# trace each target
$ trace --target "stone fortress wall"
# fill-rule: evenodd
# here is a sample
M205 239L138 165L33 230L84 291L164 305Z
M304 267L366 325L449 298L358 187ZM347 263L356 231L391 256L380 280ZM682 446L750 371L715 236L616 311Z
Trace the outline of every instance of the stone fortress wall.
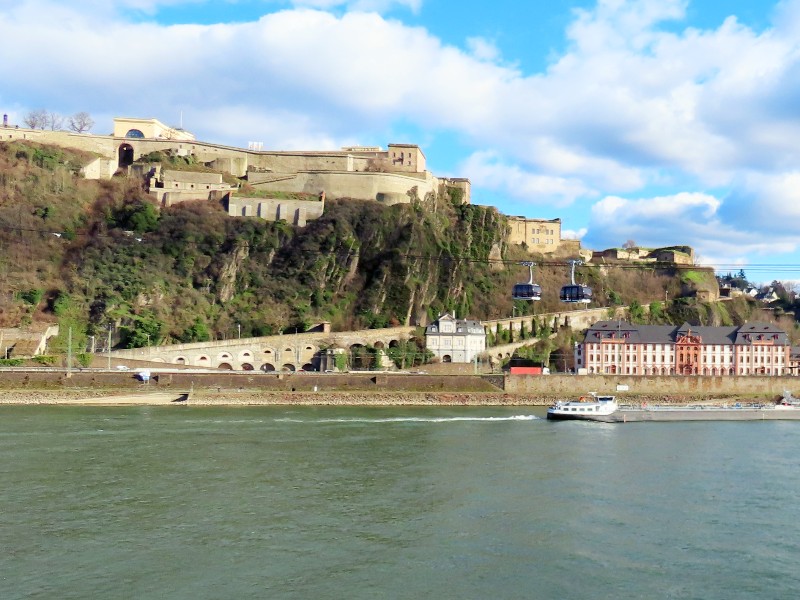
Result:
M470 180L462 178L440 178L427 171L424 153L417 145L389 143L387 151L377 147L348 147L338 151L268 151L238 148L198 141L189 133L181 129L170 128L153 119L116 118L113 135L99 135L9 127L0 128L0 141L23 139L75 148L96 154L97 158L82 170L87 178L109 178L121 168L126 168L136 160L158 151L171 153L180 156L190 156L213 169L228 172L247 181L261 192L326 194L330 197L344 197L377 201L386 204L409 203L414 195L423 199L426 194L439 192L444 185L461 189L463 203L470 203ZM234 214L248 213L254 216L282 213L296 215L305 210L305 219L315 218L316 211L310 206L296 206L283 203L280 209L258 205L258 201L239 201ZM187 199L194 199L188 173L180 170L173 179L171 189L160 192L160 203L167 205Z

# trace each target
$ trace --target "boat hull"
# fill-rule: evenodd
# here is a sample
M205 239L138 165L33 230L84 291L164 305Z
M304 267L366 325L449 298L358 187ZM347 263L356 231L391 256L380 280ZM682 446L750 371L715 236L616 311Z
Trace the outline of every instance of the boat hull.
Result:
M546 416L547 420L556 420L560 421L575 420L600 420L601 415L595 415L590 419L588 414L580 414L574 413L570 414L558 413L552 413L548 412ZM606 418L610 417L612 415L607 415Z
M800 420L800 410L781 410L773 408L724 408L720 407L691 409L671 408L664 408L646 409L620 409L609 415L596 415L586 414L573 416L573 420L581 420L612 423L647 422L676 422L699 421L746 421L769 420Z

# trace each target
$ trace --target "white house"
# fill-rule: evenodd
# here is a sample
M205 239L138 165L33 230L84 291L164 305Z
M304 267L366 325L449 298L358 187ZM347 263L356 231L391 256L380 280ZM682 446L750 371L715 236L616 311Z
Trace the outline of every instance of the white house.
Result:
M456 319L454 315L445 313L426 328L426 347L443 362L462 363L471 363L477 355L485 351L486 345L486 337L484 328L480 321L461 319Z

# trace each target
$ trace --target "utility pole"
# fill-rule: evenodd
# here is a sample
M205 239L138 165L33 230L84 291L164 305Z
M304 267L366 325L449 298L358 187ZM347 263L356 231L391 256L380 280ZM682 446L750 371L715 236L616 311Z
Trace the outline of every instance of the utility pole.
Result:
M71 325L68 329L68 337L67 360L67 371L69 372L71 371L72 353L72 330Z
M107 347L108 359L108 370L111 370L111 336L112 332L111 327L109 324L108 335Z

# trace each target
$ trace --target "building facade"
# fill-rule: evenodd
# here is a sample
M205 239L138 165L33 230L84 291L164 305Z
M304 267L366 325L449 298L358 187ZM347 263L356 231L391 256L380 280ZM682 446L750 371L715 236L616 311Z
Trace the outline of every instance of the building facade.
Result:
M550 220L538 219L531 219L520 216L508 216L508 222L509 226L508 243L520 245L525 244L530 251L546 254L556 252L561 244L561 222L559 218Z
M478 355L486 350L486 335L482 322L473 320L456 319L454 315L444 314L426 328L426 348L443 362L448 363L469 363L475 360Z
M191 141L195 140L195 136L189 132L182 129L168 126L156 119L149 119L117 117L114 120L114 137L121 137L139 139L161 139L170 140Z
M583 342L575 344L575 367L589 374L741 376L754 375L791 375L790 362L791 347L786 332L773 325L765 323L749 323L741 326L727 327L693 326L686 324L679 327L671 326L635 325L622 321L598 321L587 330Z

